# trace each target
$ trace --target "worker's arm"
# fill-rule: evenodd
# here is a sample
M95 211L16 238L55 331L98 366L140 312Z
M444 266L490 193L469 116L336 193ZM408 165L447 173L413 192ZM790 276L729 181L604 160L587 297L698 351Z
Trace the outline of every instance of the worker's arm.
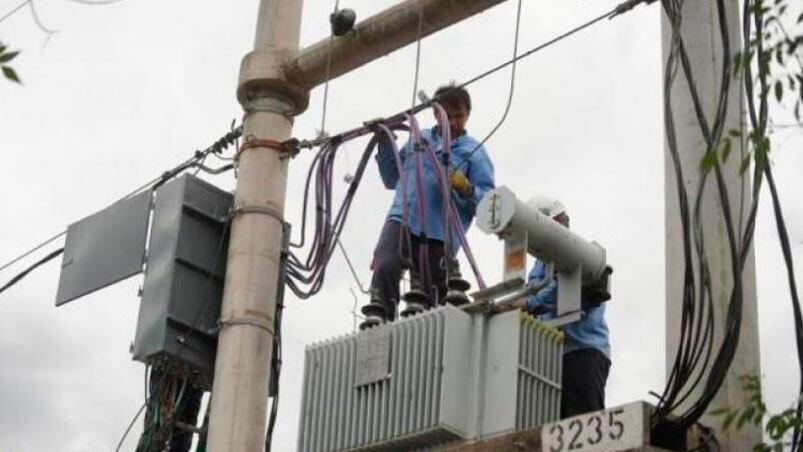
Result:
M480 146L472 157L467 176L473 187L473 191L471 199L474 205L478 204L487 192L495 188L494 169L493 165L484 147Z
M400 177L396 160L394 156L395 148L394 144L386 134L380 134L378 145L379 149L375 157L383 184L388 189L395 189ZM400 157L403 166L404 162L404 156L407 145L400 151Z
M556 308L557 294L557 281L554 279L534 295L528 297L525 305L525 309L530 312L535 313L554 312ZM542 281L546 275L546 266L542 261L537 261L531 270L528 277L528 282L535 283Z
M475 207L486 193L495 187L494 174L494 168L484 147L480 146L475 152L473 147L470 149L468 155L458 157L459 164L457 168L453 170L450 180L452 186L458 194L457 201L465 207ZM465 161L461 161L462 158L468 159Z

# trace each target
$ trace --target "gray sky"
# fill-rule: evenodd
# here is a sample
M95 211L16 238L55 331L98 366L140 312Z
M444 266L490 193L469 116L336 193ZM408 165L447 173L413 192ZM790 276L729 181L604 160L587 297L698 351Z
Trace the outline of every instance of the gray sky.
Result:
M241 111L234 97L241 56L251 49L258 1L216 2L125 0L106 6L87 6L65 1L36 2L40 18L48 27L61 30L47 42L26 9L0 24L0 40L24 52L13 62L25 85L0 82L0 128L2 148L0 263L8 260L178 163L223 134ZM571 212L574 231L605 246L615 271L608 313L614 361L607 391L610 406L646 398L648 390L660 390L664 381L664 217L662 109L659 12L657 3L594 27L524 61L519 67L514 102L508 121L488 144L499 185L507 185L525 198L540 192L561 198ZM54 308L59 263L51 262L0 297L0 452L112 450L143 400L143 365L132 361L127 349L134 335L141 275L58 309ZM280 415L275 440L276 450L295 450L304 344L351 331L354 283L339 253L330 267L323 292L306 302L289 296L284 328L285 354ZM756 245L762 371L770 410L789 406L799 382L794 357L792 318L786 280L769 203L765 202L758 219ZM431 93L440 83L464 80L510 57L516 2L509 2L423 41L419 86ZM410 106L416 48L411 46L330 83L327 131L336 132ZM364 284L369 279L368 262L391 198L372 166L359 190L343 238ZM798 265L797 276L803 279L803 205L799 201L803 175L802 130L785 128L776 134L773 160ZM559 2L524 2L521 48L525 50L611 8L616 2L567 0ZM510 73L505 71L471 86L474 108L467 128L472 135L484 136L504 110ZM501 277L501 243L472 228L469 237L486 281ZM306 1L301 45L326 37L332 1ZM303 179L310 157L302 154L291 163L286 216L291 222L298 221ZM296 120L295 137L311 137L320 124L322 90L313 91L309 110ZM335 173L341 179L356 163L365 141L346 144ZM396 2L389 0L341 0L364 18ZM3 283L33 260L28 260L0 274ZM142 425L139 421L123 449L132 451ZM226 189L234 187L230 175L209 180ZM19 3L3 1L0 14ZM421 114L422 123L431 125L431 114ZM346 182L335 186L342 195Z

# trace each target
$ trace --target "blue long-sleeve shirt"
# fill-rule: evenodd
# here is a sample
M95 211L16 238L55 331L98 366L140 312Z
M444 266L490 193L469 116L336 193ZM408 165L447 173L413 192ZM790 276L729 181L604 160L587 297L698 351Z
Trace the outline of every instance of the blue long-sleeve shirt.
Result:
M576 322L561 327L565 335L564 354L581 349L594 348L600 351L610 359L610 349L608 329L604 316L605 310L605 303L597 305L591 305L583 309L583 317ZM549 284L534 295L529 297L526 303L527 310L543 305L548 311L540 316L545 321L555 317L557 306L557 282L554 278ZM543 280L546 274L546 265L537 259L528 276L529 283Z
M444 240L443 209L443 200L437 177L437 173L424 151L420 155L423 171L423 195L417 191L415 158L409 141L400 151L400 158L407 177L408 226L412 234L419 235L422 231L422 224L418 207L418 197L423 196L426 221L426 234L429 239ZM452 140L450 156L450 167L459 169L464 173L474 188L473 195L467 199L462 197L452 190L452 194L464 233L468 230L475 215L476 206L486 192L494 188L494 168L484 147L477 148L478 142L465 133ZM385 188L396 190L387 219L391 221L402 222L402 210L403 196L400 177L390 141L381 140L376 158ZM422 130L422 136L428 142L435 153L438 162L442 162L443 150L441 136L433 129ZM452 234L455 252L459 247L456 237Z

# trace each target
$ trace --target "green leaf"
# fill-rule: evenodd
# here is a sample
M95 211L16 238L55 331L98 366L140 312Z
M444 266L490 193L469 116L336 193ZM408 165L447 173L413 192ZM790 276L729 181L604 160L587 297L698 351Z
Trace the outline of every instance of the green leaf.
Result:
M10 80L18 83L22 83L21 82L15 70L8 66L2 66L2 71L5 77Z
M726 162L729 156L731 149L731 140L727 137L722 140L721 150L722 156L722 158L721 156L722 162Z
M742 161L739 168L739 174L742 175L749 167L751 158L749 153Z
M728 136L736 138L741 137L741 130L739 129L734 129L736 128L728 130Z
M736 423L736 430L740 430L745 423L746 422L751 419L755 411L755 407L751 405L746 407L739 417Z
M781 81L777 80L775 83L774 89L776 100L780 103L783 97L783 85Z
M721 408L715 409L709 412L708 414L712 416L721 416L731 411L729 407L725 407Z
M782 438L788 429L789 425L785 418L781 415L776 415L771 417L770 418L766 426L766 430L772 440L776 441Z
M714 152L707 152L701 160L700 165L700 170L704 172L711 169L715 165L717 161L717 154Z
M724 419L722 424L722 428L723 430L727 430L730 425L736 417L738 413L738 411L732 411L726 415Z
M5 63L9 62L15 58L19 53L19 51L14 51L16 52L12 52L1 54L0 55L0 63Z

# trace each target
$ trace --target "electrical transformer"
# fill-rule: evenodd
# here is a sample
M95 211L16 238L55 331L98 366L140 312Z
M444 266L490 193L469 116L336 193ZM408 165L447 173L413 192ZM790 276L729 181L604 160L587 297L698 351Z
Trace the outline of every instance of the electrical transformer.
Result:
M561 364L563 337L557 330L546 326L518 310L492 315L482 312L469 313L457 307L447 305L392 323L384 324L365 331L310 345L305 352L305 364L298 444L298 451L412 450L452 441L481 438L534 427L557 419L559 415Z

